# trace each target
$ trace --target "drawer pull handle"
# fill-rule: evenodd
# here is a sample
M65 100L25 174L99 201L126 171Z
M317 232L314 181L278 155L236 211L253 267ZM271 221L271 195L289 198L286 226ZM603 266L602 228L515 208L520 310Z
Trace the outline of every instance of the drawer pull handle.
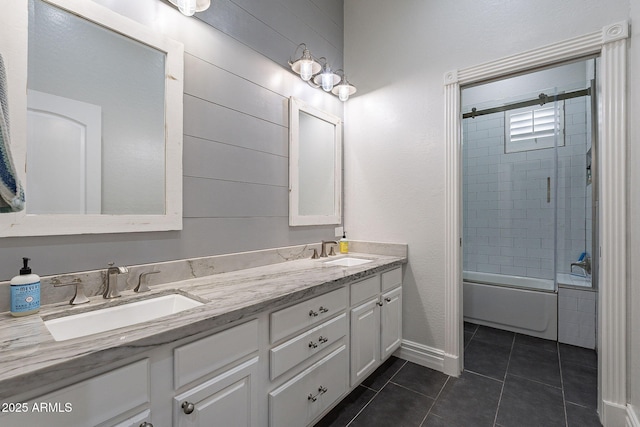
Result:
M320 336L318 340L321 343L326 343L328 340L328 338L326 337Z
M318 316L318 312L316 312L312 310L309 311L309 316L314 317Z
M145 421L145 422L142 423L138 426L141 427L153 427L153 424L150 423Z
M314 402L317 401L318 396L323 394L327 392L328 390L326 387L322 386L321 385L318 389L318 394L314 395L311 392L308 396L308 401Z
M329 309L322 306L319 309L320 312L322 313L326 313L330 310Z
M387 302L391 302L391 298L387 297L385 297L385 301Z
M193 412L195 409L195 405L192 403L186 401L182 403L181 408L182 408L184 413L188 415L189 414L193 413Z
M318 344L317 344L312 341L310 341L308 345L309 348L317 348L318 346Z

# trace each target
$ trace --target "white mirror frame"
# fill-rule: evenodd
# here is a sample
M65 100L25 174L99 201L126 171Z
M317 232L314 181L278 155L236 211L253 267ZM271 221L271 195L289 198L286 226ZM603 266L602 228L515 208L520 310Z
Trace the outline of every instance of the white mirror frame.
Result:
M297 98L291 97L289 101L289 226L296 226L342 224L342 120L338 117L318 109ZM299 174L300 116L301 111L334 125L334 141L335 145L334 162L334 212L330 215L301 215L299 209L300 192L299 179Z
M182 230L182 147L183 125L183 80L184 46L179 42L169 39L147 27L91 1L63 0L42 0L132 39L166 53L165 70L165 215L39 214L27 214L25 209L19 212L0 214L0 237L86 234ZM11 135L11 150L20 180L25 188L26 201L28 205L29 190L26 178L27 112L28 0L3 0L0 4L0 13L3 23L0 27L0 47L7 70Z

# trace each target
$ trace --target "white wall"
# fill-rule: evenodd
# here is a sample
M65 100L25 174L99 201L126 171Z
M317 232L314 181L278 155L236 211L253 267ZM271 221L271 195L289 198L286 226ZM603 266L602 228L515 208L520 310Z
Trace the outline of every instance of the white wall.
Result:
M350 79L358 83L358 94L346 106L345 165L345 227L351 238L408 242L410 250L404 289L404 335L406 339L440 350L444 349L444 240L445 168L443 83L445 72L482 63L598 30L604 26L629 17L629 0L587 1L582 0L522 2L495 0L491 2L437 0L428 2L413 0L392 3L379 0L345 0L345 67L350 70Z

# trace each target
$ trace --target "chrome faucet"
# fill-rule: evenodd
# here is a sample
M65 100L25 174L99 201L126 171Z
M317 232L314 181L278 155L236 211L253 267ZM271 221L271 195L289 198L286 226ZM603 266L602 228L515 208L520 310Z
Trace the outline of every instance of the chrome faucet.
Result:
M326 244L337 244L337 242L335 241L325 241L323 240L321 245L322 247L320 257L328 257L326 250Z
M114 266L114 262L110 262L107 271L107 275L106 288L102 298L109 299L115 298L121 296L118 287L118 275L124 273L128 273L128 268L123 266L121 267Z
M576 262L570 264L570 272L572 272L574 266L580 267L580 268L584 269L585 273L590 275L591 273L591 259L589 255L585 255L583 260Z

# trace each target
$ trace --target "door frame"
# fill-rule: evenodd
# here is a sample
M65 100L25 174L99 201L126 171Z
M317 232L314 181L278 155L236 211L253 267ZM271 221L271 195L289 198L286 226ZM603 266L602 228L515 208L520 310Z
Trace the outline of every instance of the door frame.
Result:
M462 241L462 169L460 87L556 64L577 58L593 55L600 55L600 79L598 88L600 129L599 140L599 190L600 210L599 251L598 338L598 409L603 425L624 425L627 417L627 344L626 340L627 248L626 236L627 222L627 40L629 36L629 22L623 21L604 27L602 30L483 64L444 73L445 109L446 178L445 193L445 342L443 366L445 373L458 377L463 369L462 259L461 255Z

